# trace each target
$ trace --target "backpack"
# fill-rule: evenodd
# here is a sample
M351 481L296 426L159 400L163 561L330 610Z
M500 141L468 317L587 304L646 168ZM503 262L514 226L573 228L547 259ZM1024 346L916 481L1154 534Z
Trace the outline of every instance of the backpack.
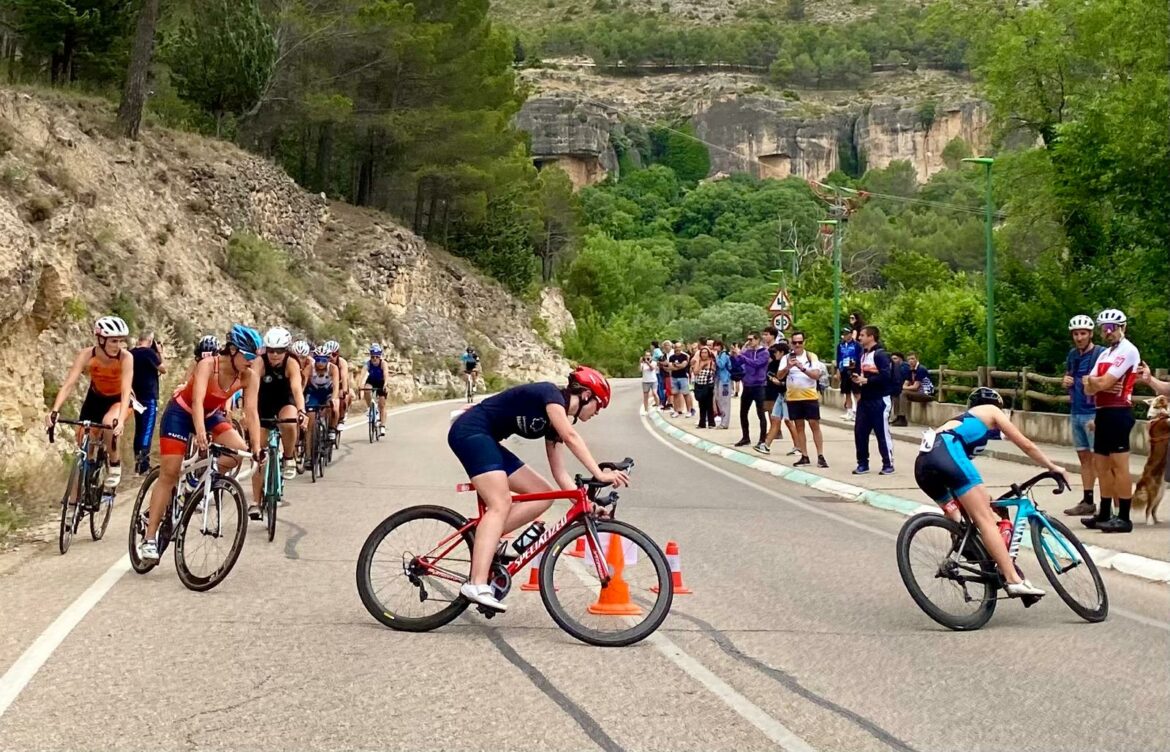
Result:
M830 383L830 379L827 368L822 365L821 374L817 381L816 387L819 394L824 394L829 387ZM810 366L820 363L819 359L809 351L808 355L810 362Z
M730 374L732 381L739 382L744 378L745 372L741 361L737 357L732 357L731 360Z

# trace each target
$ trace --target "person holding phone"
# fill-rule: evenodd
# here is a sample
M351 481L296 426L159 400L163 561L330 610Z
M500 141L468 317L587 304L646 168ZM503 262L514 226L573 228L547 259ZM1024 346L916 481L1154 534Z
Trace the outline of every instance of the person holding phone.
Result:
M129 351L133 360L133 374L132 385L134 408L136 412L134 440L135 472L139 475L145 474L150 468L150 448L153 438L157 416L160 375L167 372L162 350L153 332L143 332L138 336L137 346Z

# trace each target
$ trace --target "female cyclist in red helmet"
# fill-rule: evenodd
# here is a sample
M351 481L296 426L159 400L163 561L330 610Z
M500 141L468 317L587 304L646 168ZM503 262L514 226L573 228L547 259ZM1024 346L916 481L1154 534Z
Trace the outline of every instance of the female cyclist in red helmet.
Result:
M511 504L511 494L527 494L574 488L574 481L566 468L559 446L563 443L591 475L617 487L628 485L628 475L622 471L602 470L573 426L578 420L587 421L608 405L611 398L610 384L600 373L590 367L580 366L569 376L567 387L562 388L550 382L541 382L514 387L473 406L455 420L449 431L448 443L468 474L486 508L476 531L469 582L461 586L461 595L476 603L500 611L507 610L493 595L488 580L494 553L503 534L529 524L549 508L551 501ZM501 445L501 441L513 435L531 439L543 438L555 486Z

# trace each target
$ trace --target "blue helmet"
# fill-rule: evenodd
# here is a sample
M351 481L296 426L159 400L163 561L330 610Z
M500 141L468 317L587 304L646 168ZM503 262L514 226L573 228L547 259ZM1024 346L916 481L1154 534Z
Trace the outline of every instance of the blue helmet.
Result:
M381 345L377 343L372 343L369 348L369 356L381 356L383 353L383 349Z
M227 336L227 343L234 346L239 350L244 353L256 355L264 343L259 332L249 327L239 324L234 324Z

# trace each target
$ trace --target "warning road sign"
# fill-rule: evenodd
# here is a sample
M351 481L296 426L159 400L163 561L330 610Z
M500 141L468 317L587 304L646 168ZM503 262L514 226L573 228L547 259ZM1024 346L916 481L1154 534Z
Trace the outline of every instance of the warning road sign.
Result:
M773 313L787 312L791 310L791 301L786 289L781 288L777 292L768 310Z

